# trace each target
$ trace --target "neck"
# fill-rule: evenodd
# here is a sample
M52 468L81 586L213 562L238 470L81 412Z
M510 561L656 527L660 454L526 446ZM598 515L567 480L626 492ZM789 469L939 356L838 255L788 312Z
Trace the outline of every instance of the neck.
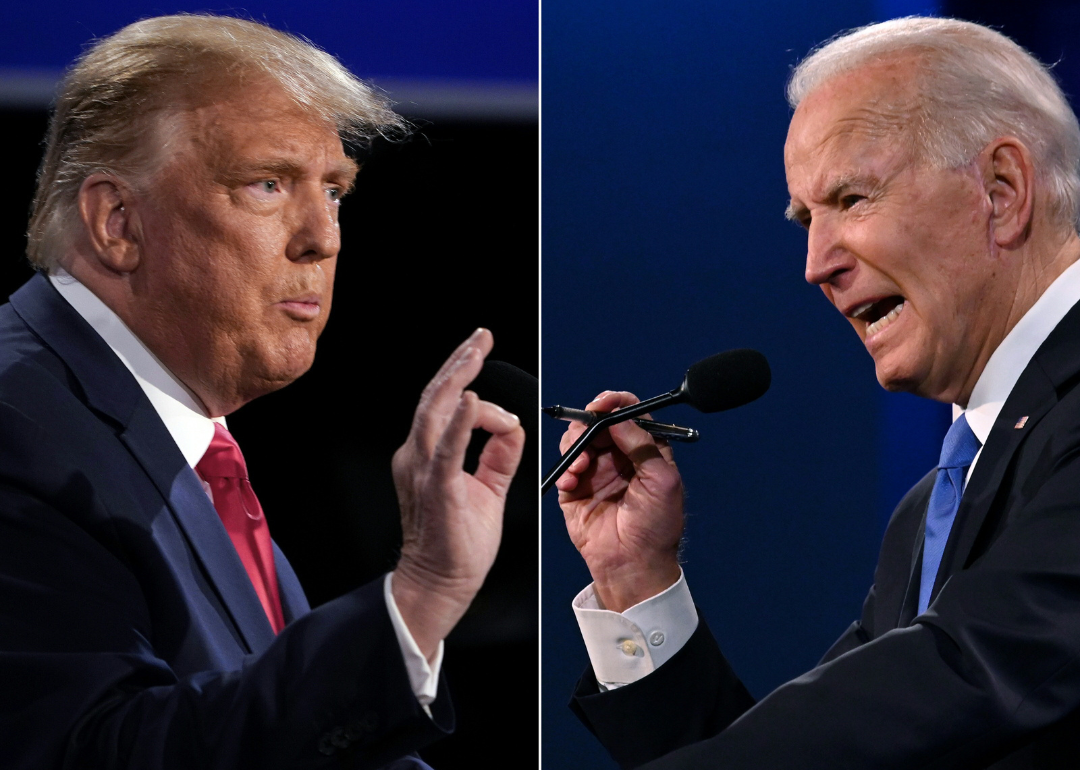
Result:
M1002 251L1002 264L1006 266L1010 262L1017 266L1010 279L1003 275L1001 279L1010 281L1013 290L1003 305L999 324L988 334L977 354L975 363L962 387L950 398L942 399L966 408L974 388L992 355L1016 325L1031 309L1038 300L1066 269L1080 259L1080 237L1071 227L1068 232L1058 233L1053 239L1045 239L1040 243L1029 241L1014 252Z
M248 400L237 395L232 399L214 397L212 390L200 386L200 382L178 361L174 348L156 343L162 335L149 328L141 321L152 314L140 312L137 292L133 290L130 274L119 274L103 269L95 261L82 258L77 254L70 254L60 261L60 267L92 293L117 316L138 340L144 345L184 388L207 417L217 417L229 414ZM176 339L175 329L165 332L165 338Z

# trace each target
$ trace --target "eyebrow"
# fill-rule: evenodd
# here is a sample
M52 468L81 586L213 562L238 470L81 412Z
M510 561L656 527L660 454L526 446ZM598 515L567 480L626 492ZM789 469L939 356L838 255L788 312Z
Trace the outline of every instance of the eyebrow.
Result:
M294 177L303 175L305 169L303 164L294 160L281 158L262 160L250 163L240 163L233 171L233 175L243 175L263 173L279 176ZM360 167L356 162L349 158L345 158L334 166L325 177L329 179L340 179L342 184L350 190Z
M841 194L846 188L860 184L872 185L876 183L876 178L862 173L848 173L838 177L830 183L823 197L823 201L827 204L835 203L841 196ZM792 200L786 208L784 217L788 220L801 224L808 211L807 207Z

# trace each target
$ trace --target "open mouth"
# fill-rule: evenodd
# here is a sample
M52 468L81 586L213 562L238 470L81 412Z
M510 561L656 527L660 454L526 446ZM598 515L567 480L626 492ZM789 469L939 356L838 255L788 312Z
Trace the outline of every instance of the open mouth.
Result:
M903 297L895 295L874 302L870 302L855 309L851 314L851 318L857 318L867 323L865 333L867 337L873 336L887 327L898 317L905 307L905 301Z

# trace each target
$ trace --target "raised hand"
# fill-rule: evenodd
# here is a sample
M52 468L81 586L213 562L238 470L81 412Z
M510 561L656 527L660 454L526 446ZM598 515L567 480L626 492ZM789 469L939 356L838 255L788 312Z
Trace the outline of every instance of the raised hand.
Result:
M403 548L392 582L393 595L407 627L423 653L430 659L441 641L458 622L482 584L496 556L500 542L506 494L521 457L525 436L518 417L464 389L478 374L493 344L492 334L480 328L456 349L423 391L409 436L393 457L392 469L402 517ZM463 471L464 456L474 428L481 428L492 434L484 447L475 474Z
M607 609L621 611L660 592L676 582L679 576L678 551L683 529L683 486L669 446L629 421L615 425L597 437L556 483L569 534L591 571L597 595ZM639 402L631 393L604 391L585 408L604 413ZM572 422L560 443L564 452L586 428L582 424Z

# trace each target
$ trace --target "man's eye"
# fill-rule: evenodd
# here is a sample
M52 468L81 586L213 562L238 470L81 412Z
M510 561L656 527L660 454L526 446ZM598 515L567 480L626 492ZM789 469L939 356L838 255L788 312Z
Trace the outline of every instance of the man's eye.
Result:
M280 183L277 179L258 180L248 186L257 194L263 196L274 195L279 193L281 189Z
M854 194L849 194L844 196L840 199L841 207L844 209L849 209L859 202L865 199L865 196Z
M327 188L326 193L330 201L335 202L340 202L345 194L341 188L333 187L331 188Z

